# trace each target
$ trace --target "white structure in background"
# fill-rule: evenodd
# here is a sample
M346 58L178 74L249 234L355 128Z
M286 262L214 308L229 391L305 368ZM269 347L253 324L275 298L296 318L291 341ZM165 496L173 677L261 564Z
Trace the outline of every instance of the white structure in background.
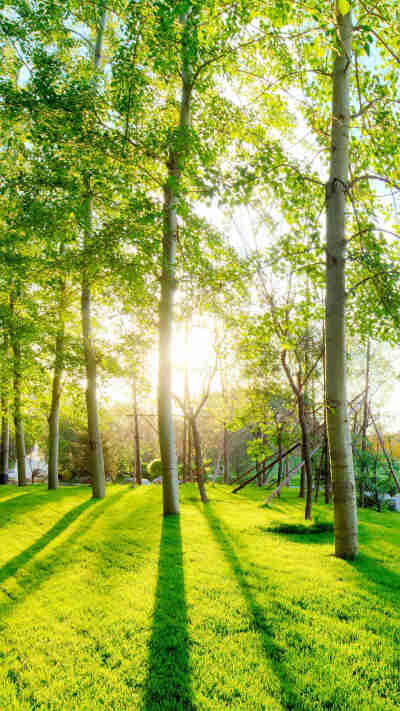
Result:
M395 494L397 495L391 496L385 493L384 498L385 502L389 504L389 507L393 510L397 512L400 512L400 494Z
M40 470L41 474L47 477L48 470L48 466L46 462L40 453L36 442L30 454L26 458L26 468L27 478L30 479L32 478L32 471ZM10 482L18 480L18 469L17 462L14 462L13 467L9 469L8 475Z

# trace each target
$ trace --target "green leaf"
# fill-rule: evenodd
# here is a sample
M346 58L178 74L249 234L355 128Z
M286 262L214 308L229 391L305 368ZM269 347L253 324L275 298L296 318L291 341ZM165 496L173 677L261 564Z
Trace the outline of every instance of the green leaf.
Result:
M346 0L338 0L338 5L339 11L342 16L345 16L350 10L350 3Z

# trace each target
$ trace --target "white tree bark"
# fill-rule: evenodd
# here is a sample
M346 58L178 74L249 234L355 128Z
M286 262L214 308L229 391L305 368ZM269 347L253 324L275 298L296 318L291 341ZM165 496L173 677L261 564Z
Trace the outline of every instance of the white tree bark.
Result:
M330 460L334 493L335 553L338 557L350 559L356 557L358 546L356 497L351 442L347 406L345 331L345 263L346 251L345 228L346 194L348 182L351 54L352 50L352 24L351 11L344 16L338 10L337 19L339 42L338 52L334 59L330 174L326 189L327 222L326 269L326 363L327 419Z

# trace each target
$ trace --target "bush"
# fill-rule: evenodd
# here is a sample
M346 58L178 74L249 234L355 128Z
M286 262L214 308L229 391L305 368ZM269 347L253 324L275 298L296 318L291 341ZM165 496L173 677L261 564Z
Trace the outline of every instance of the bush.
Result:
M306 524L301 524L279 523L265 529L269 532L291 535L303 535L314 534L333 533L333 523L320 521L316 521L312 524L307 526Z
M77 476L71 471L66 469L62 469L60 470L59 471L59 480L63 482L69 482L73 480Z
M162 464L160 459L154 459L148 466L147 472L148 476L149 479L152 480L160 476L162 476Z

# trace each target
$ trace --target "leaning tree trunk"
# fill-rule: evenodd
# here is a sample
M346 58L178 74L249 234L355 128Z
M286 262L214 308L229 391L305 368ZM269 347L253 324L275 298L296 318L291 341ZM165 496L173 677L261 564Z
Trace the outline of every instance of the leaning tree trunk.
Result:
M52 390L51 406L48 420L49 424L48 457L48 489L56 489L59 485L58 469L59 457L59 417L60 403L62 388L62 378L64 362L64 341L65 337L64 324L64 304L66 284L63 281L61 288L59 310L59 324L56 338L55 359Z
M204 504L209 502L205 489L203 470L203 464L201 451L201 447L200 436L197 425L196 418L191 416L190 422L193 434L193 440L195 453L196 471L196 476L201 500Z
M142 475L140 449L140 437L139 420L137 404L137 393L136 376L134 376L133 383L133 407L134 429L134 444L135 456L134 460L135 464L135 480L138 485L142 485Z
M159 311L159 367L158 390L158 411L160 450L163 473L163 507L164 515L179 514L178 471L173 416L173 408L171 384L172 378L171 346L172 340L174 294L176 287L176 255L178 223L177 218L177 206L180 189L180 182L184 165L190 120L192 81L192 74L188 58L189 52L188 22L189 12L183 19L182 57L182 88L178 137L171 149L167 165L168 176L164 189L164 215L162 253L161 293Z
M92 490L94 498L105 498L105 482L103 452L102 447L99 424L97 394L97 374L96 355L92 335L91 312L91 286L89 274L89 266L86 262L87 258L86 250L92 240L93 226L93 202L90 192L90 186L88 185L88 194L86 200L86 223L84 231L84 258L85 262L83 267L81 285L81 307L82 329L87 385L86 396L88 427L89 455L89 466L92 479ZM104 4L97 33L94 57L94 68L95 72L94 85L97 85L96 74L101 62L106 22L106 5Z
M357 515L354 473L347 405L345 331L345 253L346 249L345 228L346 193L348 189L350 92L350 76L352 45L352 24L351 11L344 16L337 10L339 44L334 61L330 171L329 180L326 187L327 225L326 266L326 363L327 417L329 448L334 495L335 555L342 558L352 559L356 556L358 548Z
M9 429L8 408L6 395L3 393L1 400L2 417L1 434L1 445L0 468L0 484L8 484L9 456Z

